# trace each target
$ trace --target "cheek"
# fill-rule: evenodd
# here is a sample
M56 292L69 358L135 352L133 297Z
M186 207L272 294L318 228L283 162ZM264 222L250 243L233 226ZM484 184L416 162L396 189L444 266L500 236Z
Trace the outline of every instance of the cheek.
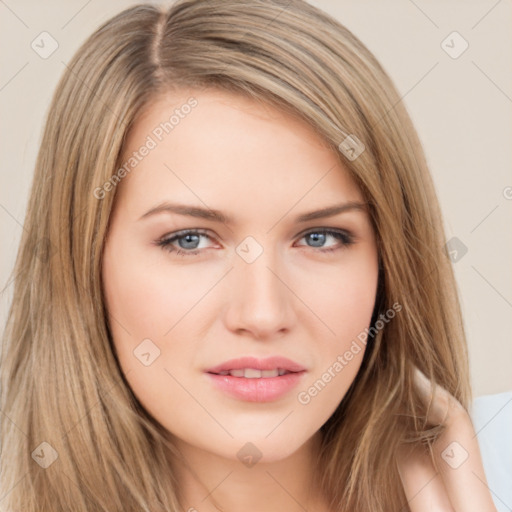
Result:
M376 253L370 250L362 250L350 254L340 265L332 265L316 272L306 272L304 276L295 280L302 285L296 290L317 319L318 330L316 334L322 333L323 349L321 353L332 356L333 351L342 350L363 330L369 326L375 303L378 279L378 259Z
M190 270L176 270L170 275L153 263L145 265L141 254L135 250L128 253L118 245L112 251L106 250L103 263L103 278L106 302L114 345L120 364L132 391L146 410L159 421L167 417L169 410L186 410L190 405L190 397L183 391L178 383L184 382L197 348L192 335L187 335L187 314L205 292L204 287L190 285ZM172 415L173 426L179 429L182 422L186 420L186 415ZM121 258L120 253L127 254Z
M329 416L336 408L355 378L360 368L365 351L367 334L375 304L378 280L378 260L374 252L359 254L348 264L321 276L317 281L318 287L303 283L302 293L309 298L308 305L318 318L315 331L310 337L315 340L317 357L314 370L299 392L297 398L298 402L306 407L306 411Z
M201 298L207 289L205 281L191 275L190 267L175 268L172 273L160 261L145 263L148 259L142 252L132 251L122 257L116 257L116 251L106 252L103 266L104 286L108 310L111 317L111 326L115 339L123 340L129 337L133 345L147 338L162 340L167 335L171 336L175 327Z

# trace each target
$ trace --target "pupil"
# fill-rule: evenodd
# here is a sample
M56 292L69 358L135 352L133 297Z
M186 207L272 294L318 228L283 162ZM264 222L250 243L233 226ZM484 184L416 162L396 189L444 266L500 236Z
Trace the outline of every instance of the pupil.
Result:
M316 247L320 247L325 241L325 236L327 236L323 233L312 233L309 235L313 240L313 242L320 242L320 244L315 246Z
M182 248L191 249L193 249L197 247L198 235L190 234L188 234L183 237L179 239L179 243ZM186 239L185 245L184 246L181 242L181 241ZM192 246L188 245L186 245L188 243L192 243ZM191 239L195 239L193 240L191 242Z

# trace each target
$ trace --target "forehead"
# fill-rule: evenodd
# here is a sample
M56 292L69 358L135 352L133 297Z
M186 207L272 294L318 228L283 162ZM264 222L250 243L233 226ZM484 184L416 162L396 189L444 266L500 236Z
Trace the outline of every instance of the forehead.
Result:
M209 199L237 202L242 198L264 204L270 201L283 201L289 205L307 195L313 198L320 194L325 202L335 203L342 199L361 199L358 188L338 156L318 134L303 120L267 104L242 96L215 90L184 90L163 95L148 105L129 133L122 157L123 164L130 161L134 164L120 188L126 188L128 193L155 199L167 191L196 200ZM143 151L146 156L139 157L145 145L151 149Z

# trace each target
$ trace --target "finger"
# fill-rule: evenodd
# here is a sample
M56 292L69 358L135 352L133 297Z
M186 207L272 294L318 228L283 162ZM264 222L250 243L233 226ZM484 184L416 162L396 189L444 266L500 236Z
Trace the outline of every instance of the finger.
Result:
M428 407L428 412L427 419L429 423L434 425L445 424L450 421L451 417L465 410L462 406L449 392L439 385L436 385L435 392L431 381L416 367L414 367L414 380L416 388L419 392L424 404Z
M496 510L488 488L480 452L473 425L470 416L460 403L444 388L437 386L434 395L432 383L419 369L415 368L414 379L416 387L428 408L428 422L434 425L444 425L445 429L435 442L432 448L434 459L434 468L439 471L446 493L456 512L495 512Z
M430 456L428 452L420 447L412 449L401 448L398 467L404 490L411 512L455 512L450 502L440 474L435 470Z
M454 419L433 446L434 458L443 480L447 493L456 512L497 512L490 493L484 471L480 450L474 429L469 415L465 413L458 416Z

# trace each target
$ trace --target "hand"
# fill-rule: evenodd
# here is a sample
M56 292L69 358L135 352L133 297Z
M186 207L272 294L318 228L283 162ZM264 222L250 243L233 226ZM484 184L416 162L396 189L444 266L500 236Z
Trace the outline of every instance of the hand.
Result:
M427 421L433 425L444 425L445 429L432 446L432 455L422 446L411 447L403 445L398 454L398 467L411 512L497 512L488 488L476 435L470 416L458 401L444 389L437 385L434 397L431 382L419 369L415 368L415 383L424 401L426 407L430 406Z

